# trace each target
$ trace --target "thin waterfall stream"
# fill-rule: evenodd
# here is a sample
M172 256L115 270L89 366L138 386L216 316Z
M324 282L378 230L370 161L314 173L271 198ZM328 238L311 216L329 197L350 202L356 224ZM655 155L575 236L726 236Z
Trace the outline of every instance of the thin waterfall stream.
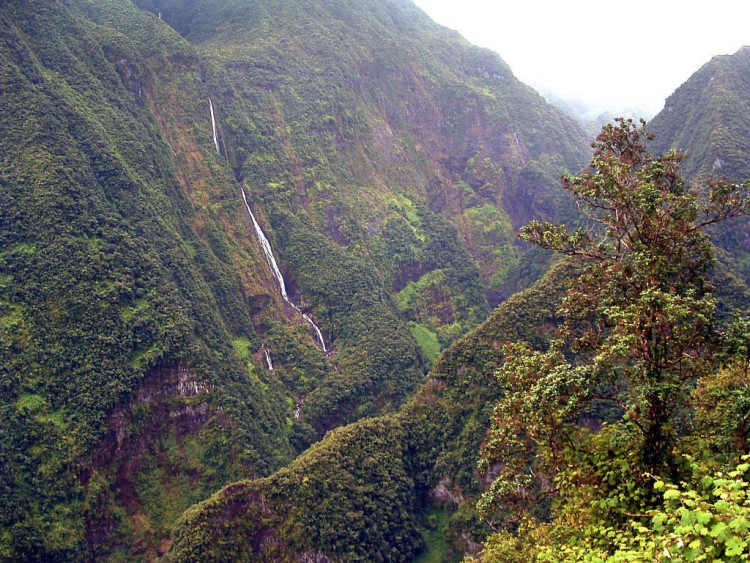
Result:
M240 187L241 192L246 207L253 224L257 236L267 262L278 285L282 296L285 302L298 312L302 317L314 330L321 347L324 352L328 352L323 335L320 329L309 315L303 312L289 297L287 293L285 281L275 259L270 243L262 230L253 213L249 204L244 188ZM216 124L214 109L211 98L209 96L209 105L211 120L213 140L217 153L221 156ZM273 371L273 366L270 355L267 349L263 347L269 371Z
M287 303L299 313L302 317L314 330L318 340L324 352L328 352L322 333L311 317L302 311L296 304L292 302L287 293L285 281L276 261L269 241L262 230L253 213L250 206L244 189L240 185L241 192L249 215L251 219L258 239L268 264L277 282L283 299Z
M274 367L271 358L270 354L268 350L264 345L263 349L269 372L270 371L274 371Z
M216 148L218 154L221 155L218 139L214 110L212 102L209 96L209 105L210 109L211 121L213 136L213 141Z

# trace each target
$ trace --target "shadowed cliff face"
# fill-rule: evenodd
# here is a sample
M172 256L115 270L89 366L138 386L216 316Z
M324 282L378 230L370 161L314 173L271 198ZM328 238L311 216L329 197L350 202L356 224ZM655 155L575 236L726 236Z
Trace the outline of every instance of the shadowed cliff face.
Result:
M107 418L104 435L92 455L92 465L83 472L82 483L87 489L85 517L87 546L94 557L106 556L111 546L127 540L122 533L122 528L129 527L138 532L132 547L133 553L151 559L164 553L170 544L166 540L171 518L205 496L217 483L213 474L215 469L206 455L212 432L227 432L231 422L217 407L210 404L209 384L183 365L156 368L148 372L132 398L116 408ZM211 419L213 428L206 426Z
M220 487L243 478L272 474L333 427L398 409L423 383L425 371L439 351L479 324L495 304L545 271L548 257L532 255L515 241L513 228L534 216L564 217L567 208L556 190L561 169L578 170L587 152L579 129L516 79L501 60L439 27L408 2L141 2L142 10L126 0L8 1L0 5L0 69L4 106L0 121L0 379L0 485L7 510L1 512L0 555L11 558L71 559L160 554L180 512ZM240 187L268 240L291 300L320 327L330 354L324 353L310 324L282 298L242 199ZM275 368L267 369L265 350Z

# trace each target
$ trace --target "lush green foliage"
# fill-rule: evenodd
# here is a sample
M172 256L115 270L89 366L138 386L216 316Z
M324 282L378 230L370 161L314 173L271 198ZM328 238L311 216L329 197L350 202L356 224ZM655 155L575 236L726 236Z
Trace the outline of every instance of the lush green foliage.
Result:
M198 46L212 64L210 78L221 120L225 149L237 176L246 180L255 200L270 214L274 228L279 227L272 211L282 206L306 217L346 247L378 245L367 234L387 234L379 227L394 218L394 200L432 209L458 226L463 248L452 248L478 261L485 287L493 302L531 281L518 272L524 251L515 241L509 224L519 225L533 216L556 215L570 203L557 201L557 178L564 168L577 170L583 164L585 140L577 127L512 77L512 73L495 55L473 48L431 21L412 5L401 1L315 6L300 2L201 1L164 0L140 3L146 9L155 11ZM377 273L390 271L392 257L387 254L376 256ZM477 211L494 216L490 229L477 220ZM415 261L421 275L430 267ZM435 225L438 239L447 225Z
M696 72L666 100L665 109L650 122L656 134L653 144L655 150L663 152L670 148L679 147L687 152L684 170L687 177L703 177L725 175L737 181L750 176L750 166L747 161L747 155L750 151L748 143L748 123L741 117L750 105L750 82L746 71L750 65L750 48L744 46L736 54L715 57Z
M691 473L688 479L677 485L661 480L654 481L653 489L661 501L660 506L632 516L625 526L613 526L600 519L586 520L589 513L586 507L578 507L578 515L568 510L549 524L522 523L519 536L504 531L488 538L481 560L493 563L519 561L584 561L588 562L663 561L715 561L738 562L750 559L750 489L748 456L744 456L743 462L734 469L719 471L690 460Z
M199 559L205 561L248 560L292 560L295 554L318 554L349 561L409 561L420 550L423 540L415 525L413 483L408 474L408 466L399 425L388 417L332 431L322 442L315 445L289 467L265 480L232 485L205 503L187 512L169 557L178 561Z
M3 220L0 229L0 333L0 384L3 390L0 421L3 490L0 553L7 558L79 560L101 548L105 554L112 538L91 538L86 516L91 501L103 512L120 512L118 541L135 543L121 499L117 499L116 458L110 468L96 468L106 484L101 495L90 490L101 479L86 480L96 448L110 439L115 409L127 402L149 374L184 362L206 388L198 424L187 424L207 450L200 463L178 457L164 474L178 482L183 472L202 477L203 486L183 486L184 497L170 508L173 520L186 504L207 496L211 490L250 471L268 472L287 462L293 451L283 434L286 403L279 387L250 387L245 369L230 347L230 329L253 326L238 283L193 228L194 213L180 189L176 165L145 101L149 70L138 60L143 58L132 41L111 28L99 28L73 6L55 2L5 2L0 9L4 45L0 52L3 99L0 146ZM142 481L129 509L144 507L151 517L171 493ZM118 6L117 16L140 25L146 35L155 24L133 7ZM171 439L168 433L186 431L185 427L165 425L150 436L155 448ZM186 47L176 34L167 34L166 48L179 57ZM134 418L125 420L123 435L135 435L145 428ZM177 396L169 405L176 411L187 408ZM190 77L192 67L174 66ZM153 521L160 534L169 528ZM97 3L105 13L113 4ZM161 29L151 36L165 39Z
M400 560L400 553L416 553L423 541L429 541L432 554L461 553L468 548L467 538L480 542L488 532L473 508L473 499L481 490L474 468L476 453L488 427L487 405L498 399L490 377L503 358L499 342L522 339L540 344L554 321L554 307L576 270L563 263L532 288L514 296L495 310L486 322L450 347L437 361L428 384L417 396L393 416L357 423L331 433L292 464L267 479L235 485L188 512L180 526L170 555L177 559L201 552L209 559L253 558L261 537L272 537L278 544L268 541L265 556L275 555L274 548L288 557L301 553L337 554L344 559L371 558L382 552L384 560ZM399 498L397 520L402 531L398 554L383 546L381 533L358 535L355 548L346 544L360 529L386 532L383 514L392 514ZM464 499L460 508L451 500L428 499L440 482ZM378 467L401 477L381 479L374 472ZM347 530L349 515L355 515L362 528ZM320 537L319 525L329 531L326 537Z
M503 533L488 543L487 560L504 560L519 546L534 541L534 547L525 548L525 559L558 560L647 559L682 556L691 560L740 555L746 546L737 539L744 533L745 504L743 475L746 465L726 479L702 479L705 491L687 485L684 494L671 487L662 499L654 493L688 471L676 456L682 451L705 456L700 431L710 426L730 440L742 440L746 432L738 417L747 416L743 401L731 402L733 378L713 376L720 365L736 374L747 367L747 339L740 318L722 339L714 319L715 303L707 276L713 257L705 227L750 213L748 185L739 186L726 181L710 182L705 198L688 189L679 175L679 152L655 157L646 152L644 131L626 120L605 127L596 142L591 172L563 180L595 227L569 232L565 226L532 222L521 231L525 239L584 261L584 273L568 292L559 312L565 321L549 349L537 352L523 342L506 346L506 361L497 374L505 393L496 406L481 465L485 473L500 461L493 483L478 506L487 516L500 516L506 524L521 521L520 540ZM551 524L536 524L533 517L553 499ZM693 402L697 397L712 398L719 409ZM718 499L737 501L734 509L712 505ZM631 521L652 516L652 528ZM715 524L715 535L695 524ZM681 499L684 511L671 502ZM694 420L699 428L689 433Z
M4 104L0 122L0 482L0 559L152 559L162 553L179 512L230 482L259 475L280 499L305 498L305 505L284 520L289 541L344 557L380 552L385 543L413 556L421 547L422 500L443 474L476 489L471 459L453 454L455 444L475 451L486 426L480 380L442 393L428 389L395 424L388 418L330 438L322 450L300 460L287 474L272 473L334 426L398 409L417 389L438 352L481 323L493 304L542 275L549 256L530 253L512 237L513 227L532 217L564 217L569 203L558 195L555 177L566 168L577 169L586 157L583 136L574 124L517 81L503 62L434 24L409 2L190 1L140 0L139 9L127 0L7 1L0 6L0 87ZM247 219L238 186L242 183L271 242L293 297L322 327L334 353L322 355L307 327L281 299ZM453 540L470 527L480 528L470 508L449 520ZM285 480L305 473L320 486L306 497ZM208 106L210 96L216 113L220 156L214 148ZM345 526L360 511L373 536ZM509 318L536 316L514 301ZM474 355L493 358L498 351L484 341ZM366 433L372 428L394 435L381 440ZM336 470L353 477L336 485ZM412 283L412 299L397 298ZM265 369L264 348L276 367Z
M512 231L530 218L571 221L572 201L556 188L560 171L579 168L587 155L581 130L517 80L497 56L470 46L404 1L137 0L142 11L126 0L10 0L0 4L0 86L3 102L0 129L0 560L155 559L174 531L173 559L329 557L346 560L403 560L415 557L429 539L430 554L467 550L489 532L472 506L483 484L473 467L499 390L490 378L503 359L503 342L521 340L543 350L557 320L553 308L576 268L563 262L531 290L507 298L541 276L554 257L516 241ZM615 429L575 434L585 448L563 451L611 493L603 499L580 487L581 477L569 472L555 485L570 492L567 516L592 514L591 522L615 521L625 550L676 548L696 539L674 519L681 506L714 531L716 549L738 550L744 504L720 505L716 497L745 489L740 473L724 477L700 461L694 480L685 467L676 495L653 508L655 494L634 495L648 484L632 434ZM733 462L737 444L747 444L747 346L736 329L722 370L702 379L694 392L690 436L716 464ZM243 185L276 253L294 300L317 319L334 351L323 355L306 325L282 301L259 248L237 189ZM579 528L546 529L524 523L542 550L582 536ZM334 426L398 409L418 389L428 364L435 364L426 387L396 413L333 431L294 462L289 461ZM625 514L662 510L664 530L627 528ZM690 302L670 302L671 312L686 316L700 310L701 288ZM216 112L220 155L214 149L207 101L210 95ZM231 482L239 482L186 512L175 533L179 513ZM557 404L547 393L535 394L553 418ZM597 405L591 415L598 421L621 413ZM610 305L611 319L623 319L633 312ZM553 346L546 357L568 358L569 349ZM738 162L741 136L723 166ZM629 345L624 328L610 344ZM276 369L265 369L263 348L270 353ZM509 298L483 323L490 306ZM696 244L699 274L705 249ZM746 299L739 281L733 299ZM670 173L654 169L651 180Z

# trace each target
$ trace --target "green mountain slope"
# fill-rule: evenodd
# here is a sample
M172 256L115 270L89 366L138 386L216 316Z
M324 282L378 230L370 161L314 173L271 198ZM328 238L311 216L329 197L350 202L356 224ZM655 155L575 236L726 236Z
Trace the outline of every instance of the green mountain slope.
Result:
M688 157L684 164L685 174L690 177L704 177L722 175L738 180L750 177L750 163L747 158L750 153L750 121L746 118L750 105L750 47L744 47L733 55L715 57L695 73L666 100L665 107L649 124L657 134L654 144L655 151L662 152L671 147L678 147L687 152Z
M97 553L100 535L129 536L127 528L140 520L145 535L165 533L150 505L175 515L219 485L253 471L267 472L287 462L294 452L285 433L288 408L283 387L260 369L249 369L232 347L232 335L244 326L257 341L239 280L196 232L194 211L181 189L177 164L157 125L146 95L149 69L140 62L146 55L186 61L174 69L190 76L190 50L180 38L163 30L143 29L154 36L156 46L149 54L133 50L134 41L111 29L103 29L60 2L6 2L0 9L3 44L0 54L3 100L0 148L2 176L0 247L0 302L2 413L0 420L0 480L3 489L0 557L12 559L77 560ZM207 219L203 228L218 229L216 221ZM171 491L159 487L171 480Z
M178 514L228 483L273 474L332 427L395 410L421 386L431 357L486 318L490 306L537 278L547 267L548 256L533 255L515 241L513 229L533 216L565 217L567 207L557 188L559 172L581 167L587 152L581 131L516 79L502 61L431 22L409 2L140 2L141 9L126 0L7 1L0 6L0 80L4 111L0 117L0 489L0 558L66 560L155 557L169 548L168 538ZM241 188L270 241L292 301L319 325L330 353L324 353L308 323L282 298L241 197ZM412 454L404 453L405 469L392 468L400 488L393 510L412 504ZM414 510L401 520L416 553ZM442 440L424 437L422 448L432 451ZM322 445L302 459L316 460L328 446ZM216 150L209 107L215 110ZM393 447L398 434L377 447Z
M397 291L410 277L392 278L405 267L414 278L440 264L423 264L415 247L416 257L382 258L382 236L398 237L397 226L409 222L420 240L425 235L408 211L425 207L453 221L463 246L478 264L492 305L518 285L520 253L511 230L535 213L559 213L557 182L561 169L577 169L586 161L586 141L578 126L513 77L509 68L495 54L470 46L454 33L437 26L409 2L221 2L205 0L201 2L155 1L143 2L193 42L209 64L207 73L222 120L224 148L238 178L246 182L254 199L268 214L275 230L274 209L282 206L307 216L310 222L348 248L365 239L379 271L388 272ZM279 241L279 253L284 255L284 241ZM448 288L454 293L466 288Z
M235 483L185 513L168 556L173 560L294 560L409 561L425 550L425 537L445 537L458 552L474 549L488 532L477 516L473 506L483 481L474 469L480 444L484 440L491 412L499 391L493 376L502 359L502 344L509 341L525 341L544 348L545 336L554 325L556 304L576 270L568 264L560 264L532 288L511 297L494 311L485 323L457 342L442 355L423 390L396 415L359 422L334 431L284 469L266 479ZM447 553L444 547L432 552L433 560L442 560Z
M750 68L750 47L744 47L732 55L715 57L695 73L667 99L664 109L648 125L656 134L653 144L654 151L662 152L676 146L687 153L684 169L687 178L695 180L725 176L736 182L741 182L750 177ZM750 221L740 221L730 227L717 230L713 235L720 246L729 251L733 264L741 273L746 282L750 284Z

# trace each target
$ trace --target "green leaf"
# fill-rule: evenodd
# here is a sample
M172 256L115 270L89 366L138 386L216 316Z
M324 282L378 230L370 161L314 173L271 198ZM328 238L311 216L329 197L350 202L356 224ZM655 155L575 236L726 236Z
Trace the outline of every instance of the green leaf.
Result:
M663 513L658 513L652 517L652 523L655 531L662 531L664 528L664 523L667 519L667 515Z
M730 537L726 542L725 546L726 548L725 552L727 556L738 556L743 553L744 549L747 545L746 541L736 537Z
M722 541L730 534L729 530L726 524L722 522L716 522L711 528L709 532L710 536Z
M696 513L696 522L703 525L707 525L711 520L713 516L710 512L702 511L700 511Z

